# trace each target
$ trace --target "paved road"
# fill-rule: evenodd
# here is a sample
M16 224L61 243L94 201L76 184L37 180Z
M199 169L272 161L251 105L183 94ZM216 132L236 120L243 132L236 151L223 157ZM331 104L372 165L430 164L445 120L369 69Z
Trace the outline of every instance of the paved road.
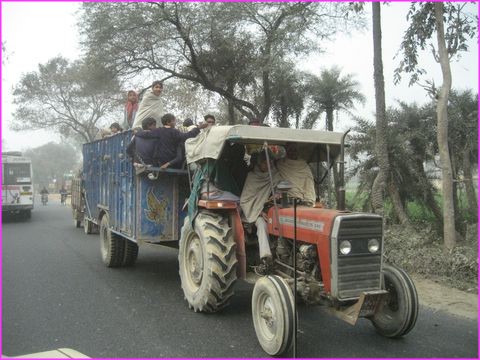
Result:
M3 272L2 285L2 354L12 356L64 347L72 348L92 357L126 358L147 357L266 357L257 342L251 319L250 303L253 286L238 282L231 306L218 314L197 314L187 308L179 283L176 250L167 248L152 249L142 248L135 268L109 269L102 265L99 252L98 235L85 235L82 229L74 229L69 208L53 201L44 207L37 205L30 221L20 222L4 219L2 237ZM422 308L416 326L407 337L397 340L387 339L377 335L368 320L362 320L354 327L327 315L318 307L300 306L297 357L403 357L450 357L477 358L477 321L467 320Z

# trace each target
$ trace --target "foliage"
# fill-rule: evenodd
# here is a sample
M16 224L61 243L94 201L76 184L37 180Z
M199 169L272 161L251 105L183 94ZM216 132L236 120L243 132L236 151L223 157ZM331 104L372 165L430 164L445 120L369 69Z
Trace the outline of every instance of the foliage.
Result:
M130 2L122 3L88 2L83 4L80 25L84 39L83 46L89 54L122 76L133 76L154 72L158 78L171 76L198 84L205 89L216 93L228 101L244 116L265 119L278 99L274 98L275 80L281 81L281 64L289 63L290 60L319 49L321 41L330 40L337 31L359 28L364 25L362 15L350 16L354 9L349 3L314 3L310 2L290 3L264 3L258 2L236 3L181 3L177 2L145 3Z
M462 164L464 153L469 157L466 160L475 165L478 159L478 107L478 96L472 90L468 89L463 91L458 91L452 90L449 97L449 142L452 154L456 159L455 163Z
M80 155L76 149L67 144L59 144L51 142L41 146L25 151L25 156L30 158L32 160L33 176L35 184L39 184L40 187L47 186L54 178L58 181L63 178L63 174L68 173L76 168Z
M299 72L291 71L294 69L294 65L290 63L280 64L280 68L276 71L272 80L273 84L272 89L272 114L278 127L289 127L300 128L300 120L306 104L305 98L308 96L304 82L305 75ZM290 124L289 118L294 118L294 124Z
M304 124L303 128L312 128L322 113L326 113L327 121L327 129L333 132L333 115L335 111L343 111L349 113L356 103L365 103L365 96L359 90L360 84L354 78L353 74L347 74L341 77L341 69L337 67L329 69L323 69L318 77L314 75L307 75L307 81L306 90L310 100L309 105L309 113Z
M471 287L473 283L476 286L478 278L478 243L474 235L475 241L463 244L454 248L446 254L434 235L437 233L431 228L431 224L422 224L412 229L397 225L388 227L385 232L385 257L388 262L395 264L403 268L408 272L412 272L437 278L443 278L451 284L453 282L460 287Z
M426 74L426 70L421 67L418 60L420 50L425 50L429 47L437 61L439 61L437 51L431 40L436 29L435 25L434 2L412 2L407 17L409 22L409 26L404 35L400 50L401 59L399 65L396 69L394 75L394 83L399 83L403 72L410 74L410 86L418 82L422 76ZM473 3L456 3L444 2L444 8L445 38L448 55L451 59L460 52L468 50L468 46L467 41L477 36L478 32L478 20L475 16L476 12Z
M85 61L76 61L71 63L66 59L59 56L50 60L45 64L39 64L38 71L25 74L15 88L13 94L17 109L13 116L13 122L12 129L17 130L46 129L57 132L65 137L69 137L82 142L93 141L97 131L96 127L103 118L114 111L120 103L120 85L113 75L104 69Z
M431 175L423 165L434 160L435 153L431 145L435 138L435 124L428 106L420 108L415 104L409 104L398 102L398 108L388 108L386 114L388 125L386 134L388 154L390 163L388 181L394 184L397 188L404 207L408 201L418 201L424 203L432 211L436 212L433 196L433 189ZM375 151L376 132L374 124L362 119L356 118L357 124L351 136L351 147L347 150L355 164L350 170L349 176L357 176L359 180L358 194L365 192L369 193L378 172L378 164ZM366 200L371 200L363 197L364 205Z
M190 118L196 122L203 121L203 114L212 113L211 109L214 108L218 99L209 92L202 89L200 85L184 80L175 80L169 81L168 86L164 86L164 92L161 93L165 100L166 111L176 114L177 120L185 120L186 118Z

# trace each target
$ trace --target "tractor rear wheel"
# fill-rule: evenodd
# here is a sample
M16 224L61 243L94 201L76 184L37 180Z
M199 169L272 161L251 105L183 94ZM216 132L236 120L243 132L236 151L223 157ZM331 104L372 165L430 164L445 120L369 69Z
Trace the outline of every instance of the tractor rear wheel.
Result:
M100 224L100 240L102 260L107 267L117 267L122 266L124 261L125 243L126 240L122 237L116 234L111 232L109 225L109 217L106 213L102 218Z
M230 225L227 218L218 213L207 211L201 211L195 219L195 228L193 229L190 221L187 217L182 228L179 249L179 272L183 291L190 308L197 312L215 312L228 305L228 300L233 294L233 286L236 280L236 267L237 263L236 254L236 246Z
M291 349L294 333L294 301L292 292L285 280L278 276L274 275L270 275L259 279L255 284L252 297L252 315L254 326L258 341L265 352L272 356L282 355Z
M379 305L377 311L370 320L371 320L378 333L386 337L397 338L406 334L412 330L416 323L419 305L417 292L414 284L412 280L406 272L400 268L392 265L384 265L383 270L383 278L385 288L389 293Z

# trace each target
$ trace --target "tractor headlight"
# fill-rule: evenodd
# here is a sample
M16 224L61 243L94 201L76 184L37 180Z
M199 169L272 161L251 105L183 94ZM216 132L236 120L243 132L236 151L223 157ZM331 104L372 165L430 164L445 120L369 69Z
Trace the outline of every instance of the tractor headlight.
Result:
M368 251L369 249L370 253L374 253L378 252L379 248L380 248L380 244L378 240L374 238L373 238L368 241Z
M352 246L351 242L347 240L344 240L340 242L339 249L341 254L343 255L347 255L351 252Z

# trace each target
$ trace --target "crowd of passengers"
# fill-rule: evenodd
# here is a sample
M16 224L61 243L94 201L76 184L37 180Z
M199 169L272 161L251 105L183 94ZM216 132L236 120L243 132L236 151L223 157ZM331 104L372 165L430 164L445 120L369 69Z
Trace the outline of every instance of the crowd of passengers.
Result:
M259 273L268 273L272 266L272 256L269 244L266 217L267 204L277 195L272 195L272 184L274 188L282 181L288 181L292 188L288 192L289 197L297 199L299 204L311 207L315 205L316 197L311 169L305 160L299 157L296 143L288 143L284 146L270 146L266 149L261 145L248 145L232 144L221 157L227 161L228 171L237 184L236 189L223 190L214 180L207 179L200 186L200 199L227 200L238 202L242 211L242 221L256 230L258 240L261 264L258 268ZM164 113L161 95L163 88L162 82L156 80L138 105L138 97L135 91L129 91L124 113L124 124L135 131L126 153L132 158L134 166L139 169L154 166L164 169L169 168L179 169L185 167L185 140L195 137L204 129L215 125L215 116L205 114L203 123L194 126L192 119L185 120L182 126L176 129L176 117L170 113ZM110 132L105 132L104 136L110 136L124 131L118 123L113 123L110 127ZM249 125L260 126L258 119L251 119Z

